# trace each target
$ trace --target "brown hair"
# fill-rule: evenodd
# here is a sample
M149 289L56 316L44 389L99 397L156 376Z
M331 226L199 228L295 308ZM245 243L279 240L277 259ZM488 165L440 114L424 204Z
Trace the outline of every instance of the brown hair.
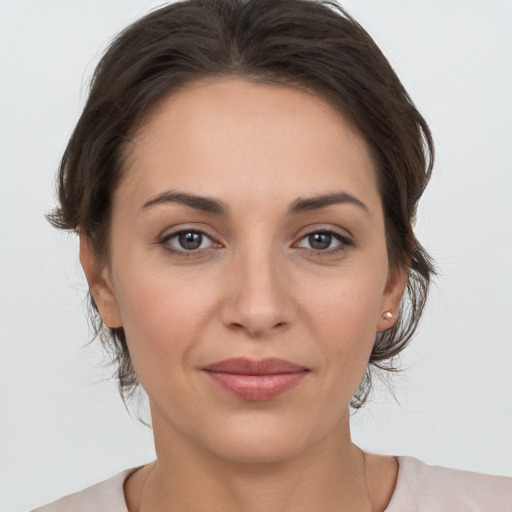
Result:
M186 0L170 4L145 16L118 35L104 55L94 73L88 100L63 156L58 176L58 197L60 205L48 218L59 229L78 230L89 238L96 253L104 261L108 261L108 238L113 194L122 172L125 143L158 102L177 89L193 81L212 76L240 77L257 82L286 84L312 91L325 99L352 122L369 144L375 161L384 212L390 270L404 269L409 276L398 319L393 327L377 334L366 373L351 405L357 408L364 403L371 388L371 366L393 370L391 361L407 344L416 328L426 301L429 283L434 270L431 260L414 235L412 226L418 201L430 177L433 163L433 143L428 126L415 107L389 63L366 31L335 2L326 0ZM91 309L96 332L112 352L122 398L131 395L139 383L132 366L123 328L107 329L102 323L91 295Z

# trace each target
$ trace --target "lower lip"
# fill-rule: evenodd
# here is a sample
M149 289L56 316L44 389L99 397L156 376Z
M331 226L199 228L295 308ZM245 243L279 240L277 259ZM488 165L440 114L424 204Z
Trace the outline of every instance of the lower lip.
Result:
M246 375L207 371L207 375L218 387L239 398L251 401L263 401L275 398L298 385L306 376L308 372L304 371L290 373L263 375Z

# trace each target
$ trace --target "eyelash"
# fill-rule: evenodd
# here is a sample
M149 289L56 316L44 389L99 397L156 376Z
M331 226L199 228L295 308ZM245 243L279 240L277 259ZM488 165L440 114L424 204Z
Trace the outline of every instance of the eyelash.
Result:
M205 251L211 250L215 248L221 248L222 244L214 241L210 235L203 231L198 229L184 229L170 233L162 237L158 242L164 249L172 254L185 257L195 256ZM325 256L334 254L354 246L354 242L349 238L333 230L320 230L322 229L307 233L291 246L311 251L312 254ZM209 239L212 243L210 247L193 249L189 250L176 248L169 244L171 240L185 234L198 234L205 238ZM314 249L310 247L301 247L298 243L314 235L326 235L331 237L339 242L335 247L324 249ZM204 240L201 240L201 246L202 244Z
M198 229L181 229L183 230L176 231L164 236L159 241L165 250L173 254L180 256L188 257L196 255L202 250L211 250L213 247L203 248L204 249L199 248L190 250L176 248L169 244L171 240L180 236L184 234L197 234L212 241L214 246L215 244L219 247L223 246L219 243L217 243L205 232ZM203 239L201 243L202 246Z
M310 237L314 235L326 235L332 237L332 239L337 240L338 244L334 247L326 249L315 249L306 247L305 250L310 250L312 254L324 256L331 255L335 254L341 251L344 251L351 247L355 245L353 241L348 237L337 232L332 230L323 230L319 230L313 231L306 234L300 238L299 242ZM298 242L293 245L297 246Z

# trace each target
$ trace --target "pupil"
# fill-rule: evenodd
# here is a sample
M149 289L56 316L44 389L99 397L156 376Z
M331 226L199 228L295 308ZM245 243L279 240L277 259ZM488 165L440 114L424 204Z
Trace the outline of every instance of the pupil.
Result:
M329 247L331 242L332 236L327 233L316 233L309 236L309 242L310 246L314 249L325 249Z
M185 249L190 250L198 249L201 245L202 241L202 236L200 233L192 232L186 232L179 235L179 242L181 246Z

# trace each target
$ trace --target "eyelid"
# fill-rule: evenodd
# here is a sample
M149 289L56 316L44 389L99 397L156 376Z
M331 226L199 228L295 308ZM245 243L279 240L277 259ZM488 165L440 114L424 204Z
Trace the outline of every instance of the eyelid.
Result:
M207 231L198 227L194 227L186 226L175 227L170 231L166 231L158 237L156 243L162 246L167 251L173 254L187 256L199 255L204 253L213 249L223 248L225 246ZM303 231L301 235L296 237L296 241L290 246L293 248L299 248L317 255L327 255L336 253L340 251L345 251L349 248L354 246L355 243L352 236L335 228L319 226L317 227L309 226L307 231ZM177 237L183 233L199 233L210 241L208 247L200 247L196 249L181 249L169 243L173 238ZM330 235L338 242L335 247L320 249L315 249L312 247L305 247L301 245L301 241L312 235L321 233Z
M294 243L293 246L315 253L315 254L326 255L342 251L354 246L355 243L352 237L333 228L327 228L317 227L319 228L309 230L305 233L301 234ZM332 248L322 249L316 249L309 247L302 247L298 244L306 238L312 235L321 233L330 235L338 241L338 245Z
M224 246L219 242L209 233L202 229L194 227L186 227L176 228L171 231L168 231L164 234L158 237L157 243L161 245L167 251L173 254L188 256L198 255L214 248L219 248ZM210 245L206 247L188 250L174 247L168 242L183 233L198 233L210 240Z

